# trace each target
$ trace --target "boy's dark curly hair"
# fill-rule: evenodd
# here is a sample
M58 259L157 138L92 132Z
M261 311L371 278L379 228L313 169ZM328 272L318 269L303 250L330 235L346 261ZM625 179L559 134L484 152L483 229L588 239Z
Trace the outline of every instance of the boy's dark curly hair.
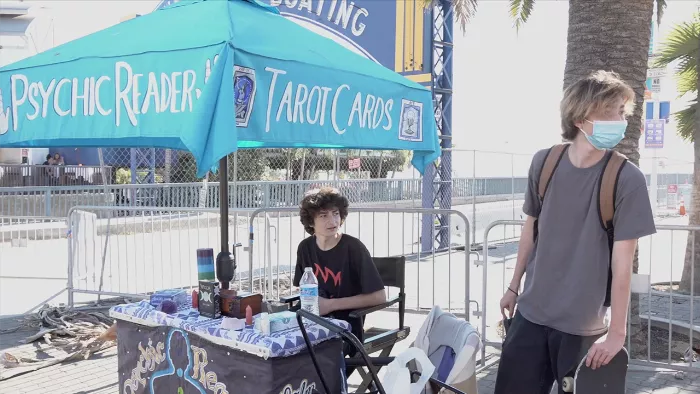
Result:
M300 220L306 232L314 236L314 230L313 226L315 217L323 210L327 210L338 209L341 219L341 225L343 224L348 214L349 202L347 198L342 195L336 188L328 187L319 188L308 191L305 195L300 204Z

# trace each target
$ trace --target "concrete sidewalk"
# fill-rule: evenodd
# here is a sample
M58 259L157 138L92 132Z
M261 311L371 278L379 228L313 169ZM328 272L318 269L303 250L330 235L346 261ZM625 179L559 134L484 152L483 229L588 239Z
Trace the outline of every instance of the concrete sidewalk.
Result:
M0 382L0 393L30 393L77 394L118 393L117 358L117 347L112 347L87 359L55 365L17 376ZM628 375L627 393L632 394L652 393L677 394L700 394L700 370L696 373L679 374L673 371L651 369L631 366ZM410 336L395 347L393 354L400 353L412 343L425 317L424 315L406 314L406 324L412 327ZM479 394L493 394L497 368L497 363L478 374ZM29 335L34 334L36 330L24 330L0 335L0 351L10 348L16 348L19 341ZM378 326L384 327L388 324L395 324L396 314L388 312L379 312L369 316L365 327ZM351 390L360 382L356 373L349 380ZM2 319L0 325L5 330L14 326L8 319ZM22 350L32 352L35 345L21 345ZM379 371L380 379L383 375L383 371Z
M21 394L28 393L79 394L118 393L117 366L117 356L116 348L111 348L103 353L95 356L90 359L61 365L56 365L0 382L0 393L14 393ZM683 380L676 379L676 372L668 371L643 371L631 369L628 375L627 394L644 394L649 393L662 394L700 394L700 374L686 374ZM497 364L478 375L479 394L493 394Z

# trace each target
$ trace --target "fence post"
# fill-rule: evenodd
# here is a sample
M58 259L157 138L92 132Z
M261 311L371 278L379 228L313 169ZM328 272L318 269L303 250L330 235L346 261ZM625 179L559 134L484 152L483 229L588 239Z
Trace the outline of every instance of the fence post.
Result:
M72 222L72 218L73 210L74 209L70 208L67 214L67 237L66 237L68 244L68 256L67 279L67 286L68 307L71 308L74 306L74 295L73 290L74 286L73 281L73 235L74 237Z
M512 208L513 212L512 213L512 219L514 220L516 219L515 214L516 216L515 209L515 186L514 165L514 154L511 154L511 190Z
M47 188L45 192L45 216L51 216L51 209L52 205L51 200L51 192L50 188Z
M476 155L476 150L473 150L473 163L472 186L471 190L472 194L472 232L471 230L472 236L472 245L476 245L476 162L477 164Z

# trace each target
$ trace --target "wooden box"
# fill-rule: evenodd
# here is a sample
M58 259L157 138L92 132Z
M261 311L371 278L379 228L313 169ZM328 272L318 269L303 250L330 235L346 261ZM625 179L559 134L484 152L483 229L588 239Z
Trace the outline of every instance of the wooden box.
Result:
M258 293L252 294L248 292L238 292L231 290L232 291L222 292L221 306L223 315L225 316L245 319L246 313L246 308L249 304L252 310L252 314L255 315L262 312L262 295Z

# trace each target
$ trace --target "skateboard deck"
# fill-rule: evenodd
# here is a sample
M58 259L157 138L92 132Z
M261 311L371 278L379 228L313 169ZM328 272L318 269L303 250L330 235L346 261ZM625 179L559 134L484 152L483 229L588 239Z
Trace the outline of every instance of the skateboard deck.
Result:
M629 357L626 349L622 348L611 360L608 364L595 370L590 368L585 365L586 357L583 357L576 370L573 378L569 377L565 377L562 382L562 388L564 392L572 392L575 394L624 394L626 389L626 375L628 367Z

